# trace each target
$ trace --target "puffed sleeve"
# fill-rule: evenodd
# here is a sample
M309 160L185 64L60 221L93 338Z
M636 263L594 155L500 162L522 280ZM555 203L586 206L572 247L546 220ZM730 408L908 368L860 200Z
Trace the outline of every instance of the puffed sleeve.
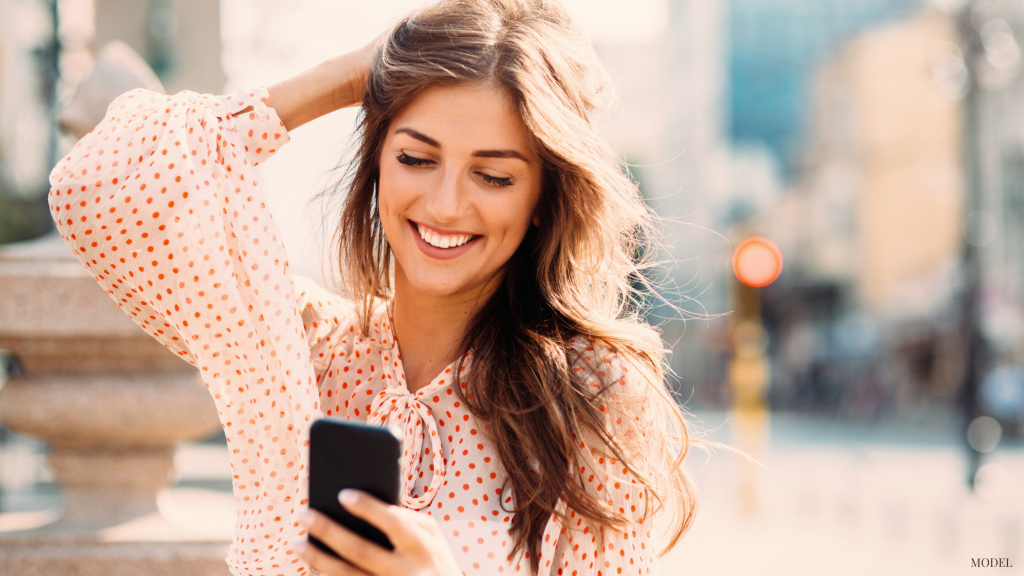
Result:
M358 323L357 315L352 302L341 295L327 290L319 285L314 280L301 276L294 276L297 296L297 303L301 314L318 386L327 380L324 377L334 362L349 358L353 351L355 327Z
M540 573L555 575L658 575L659 571L653 535L654 527L653 514L646 513L647 495L633 474L619 461L609 455L597 434L588 433L581 437L574 437L578 444L580 458L573 461L573 474L582 478L584 488L589 494L598 497L628 519L629 525L623 528L592 527L562 501L559 507L561 514L553 515L544 532L540 557ZM647 469L643 453L629 448L643 445L645 431L653 424L645 404L646 395L637 382L631 380L628 367L618 356L596 341L583 339L577 346L581 354L573 370L584 373L588 383L594 390L604 388L610 399L615 401L599 407L606 416L607 429L619 438L624 448L632 454L634 468L644 473Z
M237 511L235 538L226 560L234 575L306 574L308 568L291 553L289 544L303 533L296 514L306 502L308 423L321 414L310 355L281 236L270 213L252 168L288 142L288 134L274 111L263 104L268 92L261 88L221 97L185 91L171 96L135 89L115 99L104 118L50 173L49 207L62 237L99 283L138 325L182 358L197 366L215 401L228 441Z

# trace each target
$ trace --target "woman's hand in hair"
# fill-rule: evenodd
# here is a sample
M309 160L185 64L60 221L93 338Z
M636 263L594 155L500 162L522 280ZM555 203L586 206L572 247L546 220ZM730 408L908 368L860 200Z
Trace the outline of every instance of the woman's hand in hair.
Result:
M347 60L343 66L342 82L337 84L337 93L335 98L340 108L361 105L364 87L372 69L372 59L378 47L384 40L384 34L376 38L362 47L338 58Z
M386 504L372 496L355 490L345 490L340 497L341 502L350 513L369 522L383 532L393 544L394 550L390 551L364 539L324 515L311 510L300 518L310 534L334 550L344 561L335 558L303 541L295 547L296 552L316 571L327 576L393 576L405 575L428 576L461 576L462 572L458 567L450 549L437 524L429 515L400 507Z
M356 50L330 59L293 77L268 87L269 96L265 101L267 106L274 109L287 131L291 131L306 123L336 110L361 104L363 89L371 70L373 54L383 37L378 37L366 45Z

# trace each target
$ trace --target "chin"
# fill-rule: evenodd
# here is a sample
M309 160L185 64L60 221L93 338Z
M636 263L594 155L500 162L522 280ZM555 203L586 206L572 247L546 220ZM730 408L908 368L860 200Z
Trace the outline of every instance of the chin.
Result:
M465 291L468 287L461 285L455 285L443 282L433 283L411 282L412 287L417 291L424 294L440 298L453 296Z

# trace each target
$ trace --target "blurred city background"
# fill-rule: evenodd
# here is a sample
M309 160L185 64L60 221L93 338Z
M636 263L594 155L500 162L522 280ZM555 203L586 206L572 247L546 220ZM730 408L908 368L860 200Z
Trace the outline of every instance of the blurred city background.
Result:
M589 33L620 94L616 105L600 119L649 203L663 217L657 280L667 304L653 297L650 317L671 347L672 385L706 436L745 449L765 465L763 469L721 452L687 458L703 496L694 530L661 562L664 574L965 574L977 558L1009 558L1009 572L1024 572L1024 57L1024 2L1010 0L569 0L565 6ZM389 0L364 3L317 0L0 0L0 244L42 238L53 229L46 203L49 169L76 142L75 127L91 128L89 110L83 81L105 77L97 56L114 40L110 70L134 70L140 85L213 93L271 84L369 41L418 2ZM332 206L313 197L336 179L354 127L355 110L344 110L295 130L290 144L257 170L289 251L293 271L322 281ZM156 496L162 520L177 527L173 540L229 540L234 519L224 437L180 444L175 451L176 482ZM53 521L62 500L41 439L0 429L0 539ZM732 249L752 235L777 243L785 264L776 282L755 290L737 282L731 263ZM116 541L161 540L155 521L126 524ZM2 363L12 382L25 368L8 353ZM0 347L11 340L0 314Z

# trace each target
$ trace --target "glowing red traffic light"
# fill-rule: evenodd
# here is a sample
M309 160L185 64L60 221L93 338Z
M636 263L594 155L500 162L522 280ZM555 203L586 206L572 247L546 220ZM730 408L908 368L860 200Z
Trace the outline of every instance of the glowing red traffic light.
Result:
M739 280L750 287L764 287L775 281L781 273L783 266L783 258L781 252L775 243L763 237L751 237L741 242L733 252L732 265L734 272Z

